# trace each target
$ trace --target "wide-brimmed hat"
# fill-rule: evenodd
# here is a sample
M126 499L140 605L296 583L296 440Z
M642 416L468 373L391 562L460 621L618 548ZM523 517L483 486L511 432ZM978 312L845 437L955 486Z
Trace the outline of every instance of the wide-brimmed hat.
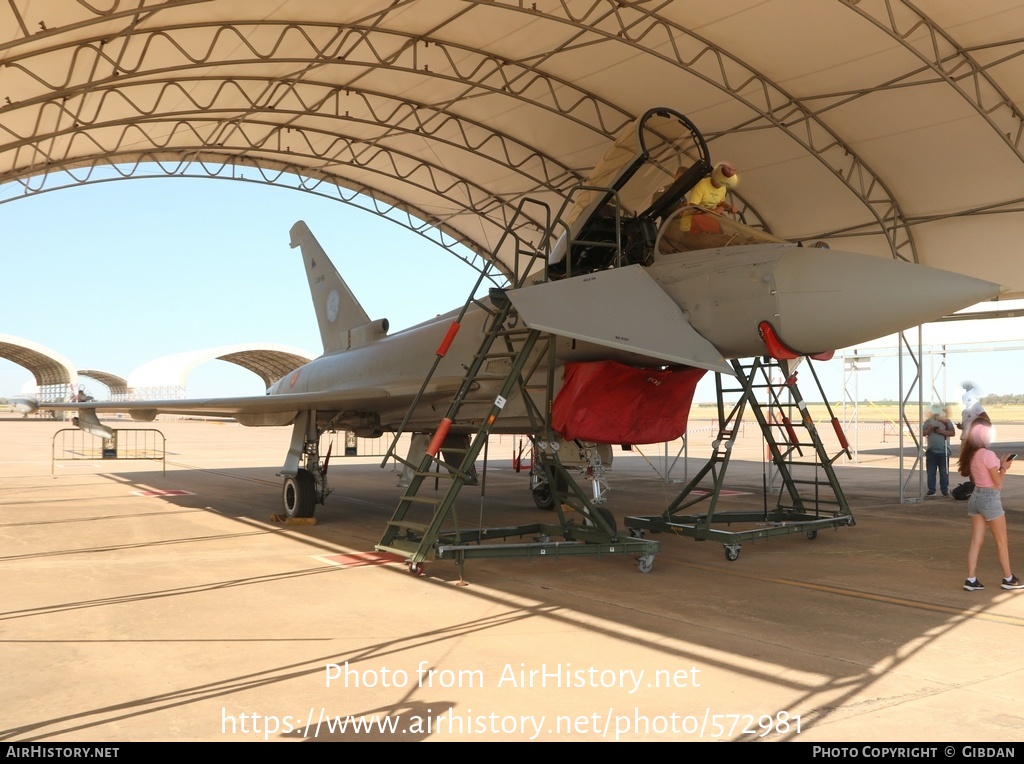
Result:
M722 162L715 166L711 176L714 184L720 187L723 186L730 188L734 188L738 185L739 179L738 173L736 169L731 163L726 162Z

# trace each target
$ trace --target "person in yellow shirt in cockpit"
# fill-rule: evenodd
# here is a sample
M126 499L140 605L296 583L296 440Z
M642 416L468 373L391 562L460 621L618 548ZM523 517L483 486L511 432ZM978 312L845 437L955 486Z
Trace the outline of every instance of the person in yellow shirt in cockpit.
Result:
M727 211L737 213L736 207L726 201L727 193L738 185L739 177L735 166L727 162L721 162L715 166L711 174L697 182L681 202L681 209L669 214L662 230L659 247L661 252L686 251L722 245L722 227L718 218L702 211L721 213ZM681 175L682 167L677 176Z
M739 178L736 168L728 162L722 162L715 166L710 176L701 179L686 195L686 203L692 205L720 213L724 211L736 212L736 208L724 201L729 190L737 186Z

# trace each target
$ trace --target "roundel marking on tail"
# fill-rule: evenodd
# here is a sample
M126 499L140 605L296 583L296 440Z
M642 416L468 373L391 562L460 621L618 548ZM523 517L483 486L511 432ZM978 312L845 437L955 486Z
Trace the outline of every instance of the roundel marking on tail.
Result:
M326 308L328 320L333 323L338 316L340 304L340 297L337 290L331 290L327 297Z

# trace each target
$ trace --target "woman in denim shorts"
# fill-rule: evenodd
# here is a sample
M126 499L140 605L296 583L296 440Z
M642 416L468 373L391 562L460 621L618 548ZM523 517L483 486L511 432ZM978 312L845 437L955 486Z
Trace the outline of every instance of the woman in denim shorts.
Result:
M1001 488L1004 476L1011 464L1013 456L1005 456L1001 458L988 448L991 441L991 424L977 419L972 424L959 454L959 474L970 478L976 486L968 501L968 513L972 522L972 535L968 555L968 577L962 588L969 591L982 590L985 586L975 577L979 553L984 542L986 527L991 531L997 550L997 555L1003 574L1002 589L1022 589L1024 586L1012 572L1009 559L1006 519L1001 503Z

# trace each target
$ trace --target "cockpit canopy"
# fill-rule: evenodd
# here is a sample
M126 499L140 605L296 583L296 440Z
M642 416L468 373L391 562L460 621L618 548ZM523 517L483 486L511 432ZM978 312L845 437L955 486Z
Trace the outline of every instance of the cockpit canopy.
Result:
M658 255L722 247L781 242L777 238L726 217L687 204L686 194L713 171L705 138L688 118L670 108L652 109L624 129L589 176L587 184L578 186L556 217L561 232L548 257L547 278L557 279L634 263L650 265Z

